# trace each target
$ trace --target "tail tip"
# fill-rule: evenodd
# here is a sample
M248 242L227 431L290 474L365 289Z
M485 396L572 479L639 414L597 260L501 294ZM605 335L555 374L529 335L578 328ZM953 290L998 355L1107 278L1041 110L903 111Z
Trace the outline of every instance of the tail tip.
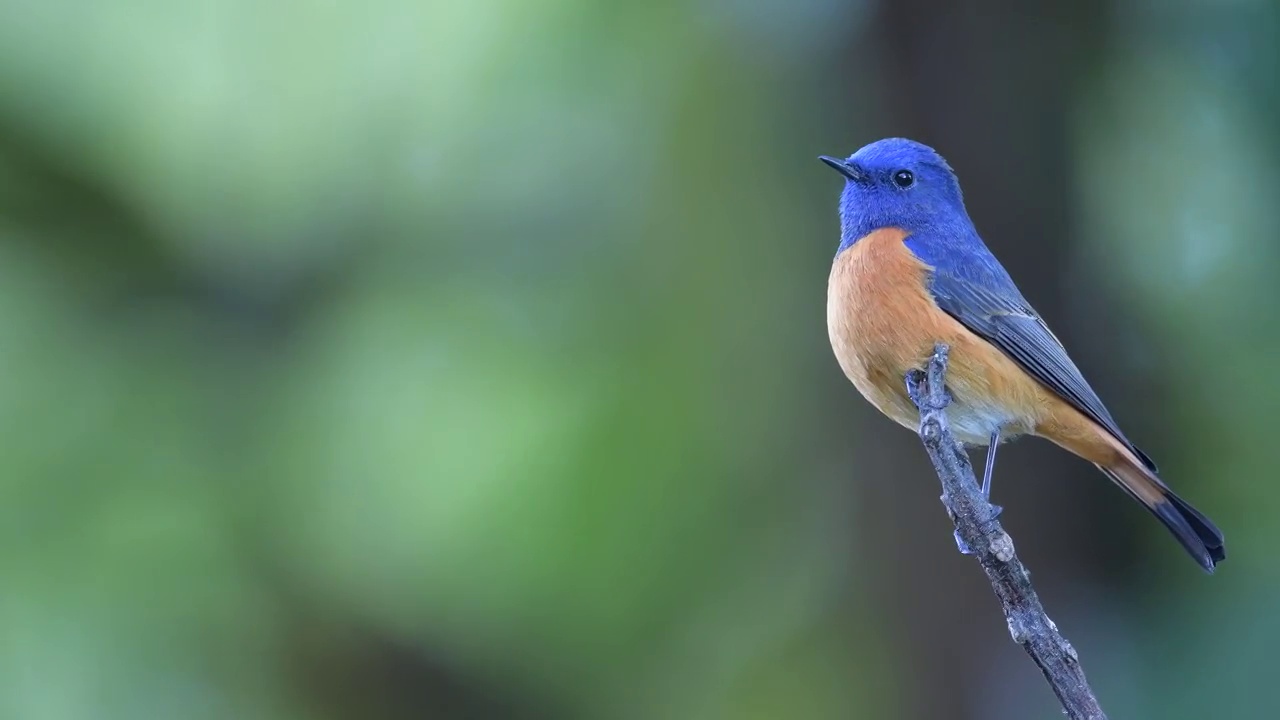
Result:
M1180 498L1172 493L1166 493L1166 502L1161 502L1154 508L1156 513L1177 538L1188 552L1208 574L1213 574L1217 564L1225 560L1226 556L1224 539L1222 534L1211 521Z
M1225 547L1221 541L1221 536L1219 535L1217 544L1210 544L1206 543L1207 559L1208 563L1204 563L1206 571L1212 575L1218 563L1226 559Z

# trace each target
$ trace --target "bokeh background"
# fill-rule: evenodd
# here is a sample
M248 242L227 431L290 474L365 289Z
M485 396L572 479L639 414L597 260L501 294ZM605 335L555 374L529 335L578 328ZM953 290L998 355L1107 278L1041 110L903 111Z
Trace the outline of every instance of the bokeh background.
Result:
M1045 443L1024 440L1003 450L994 495L1051 614L1080 651L1105 706L1115 718L1273 718L1280 621L1280 445L1275 440L1280 338L1280 7L1271 1L709 0L609 3L574 0L0 1L0 718L22 720L578 719L605 720L1047 719L1061 716L1037 671L1012 641L977 564L956 554L935 478L915 437L872 413L831 359L823 316L840 181L815 155L846 155L875 138L905 134L937 146L958 170L978 227L1133 437L1156 458L1169 481L1225 529L1230 558L1212 578L1201 573L1160 526L1088 466Z

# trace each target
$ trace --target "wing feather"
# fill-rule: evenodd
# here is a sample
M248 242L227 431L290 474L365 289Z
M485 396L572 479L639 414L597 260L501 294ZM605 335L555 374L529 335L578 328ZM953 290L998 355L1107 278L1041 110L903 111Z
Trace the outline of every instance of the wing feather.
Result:
M993 290L949 272L935 270L931 282L931 291L939 307L965 326L1003 351L1034 377L1081 412L1099 424L1124 444L1153 472L1157 469L1149 457L1127 440L1106 408L1072 361L1063 346L1038 314L1015 289L1011 293Z

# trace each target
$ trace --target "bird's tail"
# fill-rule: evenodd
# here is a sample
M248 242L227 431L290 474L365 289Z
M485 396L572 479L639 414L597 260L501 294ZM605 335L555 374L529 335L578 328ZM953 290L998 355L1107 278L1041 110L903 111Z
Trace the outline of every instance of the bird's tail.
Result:
M1210 520L1177 495L1155 475L1154 471L1138 463L1130 462L1129 458L1121 458L1118 463L1108 466L1098 465L1099 469L1128 494L1143 505L1156 516L1177 539L1191 556L1208 572L1212 573L1217 563L1225 559L1224 537Z

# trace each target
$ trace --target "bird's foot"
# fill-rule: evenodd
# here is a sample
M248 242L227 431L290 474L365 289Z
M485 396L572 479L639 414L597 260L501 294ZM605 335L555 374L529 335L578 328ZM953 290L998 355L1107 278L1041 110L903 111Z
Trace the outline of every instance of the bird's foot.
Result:
M923 402L921 396L922 386L926 379L926 375L924 371L919 369L912 369L907 372L904 379L908 396L911 401L919 408Z
M927 373L920 369L911 369L905 375L904 380L908 397L917 408L922 409L926 399L923 394L924 385L927 379ZM952 401L952 397L948 389L944 387L943 392L943 406L949 405Z
M961 537L958 530L954 530L953 534L958 551L964 555L974 555L973 551L964 541ZM1002 512L1002 507L995 505L991 505L991 514L988 522L994 521Z

